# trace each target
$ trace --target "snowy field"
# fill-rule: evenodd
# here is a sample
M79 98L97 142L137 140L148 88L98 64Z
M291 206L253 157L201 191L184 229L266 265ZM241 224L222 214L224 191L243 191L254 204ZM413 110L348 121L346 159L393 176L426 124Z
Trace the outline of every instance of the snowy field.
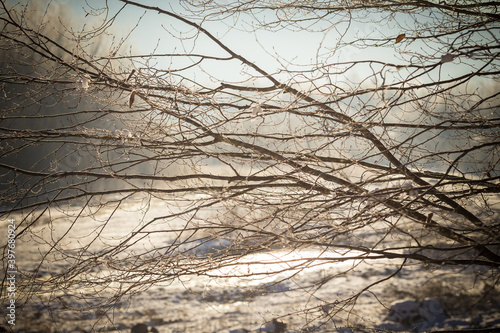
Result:
M90 279L111 274L115 259L103 255L98 273L91 275L82 274L80 287L73 285L56 292L37 287L33 280L32 300L24 307L18 309L14 332L129 332L136 323L144 323L161 333L174 332L279 332L280 323L286 324L286 332L362 332L374 328L401 331L406 331L412 328L416 331L500 327L500 291L497 282L488 278L492 272L480 267L461 268L428 266L415 262L398 271L401 260L382 260L365 262L353 259L357 252L330 252L319 249L292 250L284 246L280 249L275 249L245 257L223 268L209 272L208 276L188 276L143 287L119 299L110 299L108 304L100 308L92 308L93 296L105 297L108 287L113 292L122 287L119 281L108 286L93 287ZM142 252L172 244L173 240L153 231L165 228L161 223L149 225L147 230L138 229L151 217L160 214L165 205L155 201L151 207L132 202L115 212L103 210L94 213L94 218L82 218L70 228L73 222L67 215L77 216L79 209L68 206L64 212L54 210L45 213L31 231L18 237L16 245L16 257L19 272L36 272L37 282L46 281L67 271L78 255L70 256L72 250L88 244L87 251L92 254L117 244L133 231L147 232L147 237L138 240L127 252ZM232 245L228 239L217 239L202 243L193 243L178 250L189 251L202 258ZM54 241L64 235L63 240L55 247L65 251L49 251ZM112 213L112 217L105 228L101 229L102 222ZM185 221L179 220L177 225L170 224L168 228L181 228ZM6 221L1 221L2 234L6 234ZM229 275L253 275L250 277L223 277ZM301 269L289 269L292 264L299 264ZM366 238L378 236L374 233L361 235ZM356 296L358 292L370 286L368 290ZM470 311L470 305L478 303L475 309ZM17 277L20 284L23 280L22 274ZM22 216L10 216L19 221ZM376 283L392 275L391 279ZM46 252L43 264L39 264Z

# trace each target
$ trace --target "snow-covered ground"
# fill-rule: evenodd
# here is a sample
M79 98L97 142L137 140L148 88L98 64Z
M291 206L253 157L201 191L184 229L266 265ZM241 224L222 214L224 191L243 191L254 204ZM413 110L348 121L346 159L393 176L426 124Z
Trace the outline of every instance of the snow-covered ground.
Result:
M245 256L230 265L209 272L204 276L189 276L145 286L120 299L109 299L109 304L91 309L94 295L106 295L106 289L116 291L120 283L94 287L85 280L89 275L81 275L81 286L74 285L57 292L33 288L32 300L23 308L19 308L13 329L17 332L129 332L136 323L145 323L161 332L238 332L279 331L280 322L287 324L286 332L336 332L363 331L369 328L424 331L428 330L500 327L500 291L497 281L490 279L492 271L477 267L460 268L431 266L413 262L398 272L401 261L384 259L364 262L352 259L357 252L327 252L317 249L292 250L285 247ZM70 212L77 218L79 207L68 207L64 213L55 211L45 214L30 231L18 237L16 245L16 262L20 272L37 272L37 281L45 281L66 271L80 257L62 256L87 245L88 253L97 253L115 245L135 231L138 240L128 251L146 251L151 248L172 245L172 239L165 239L164 234L151 232L166 227L160 223L148 225L148 229L139 229L153 216L166 208L157 201L152 207L131 203L114 212L110 209L93 212L93 218L79 218L76 224L66 216ZM180 250L188 251L201 260L207 255L226 249L233 244L229 239L208 239L190 243ZM97 276L111 274L114 259L104 253ZM53 242L63 236L55 249L50 251ZM6 234L6 221L1 221L2 234ZM102 229L103 222L111 213L112 217ZM183 221L178 221L179 225L169 225L170 228L182 227ZM469 310L472 303L479 303L475 310ZM299 265L300 269L289 269L292 264ZM375 283L393 274L390 280ZM369 286L368 290L356 296L358 292ZM10 216L16 220L21 220L21 216ZM226 276L250 275L246 277L228 277ZM147 234L146 238L140 238L141 233ZM19 274L18 283L24 278ZM45 264L39 264L43 256Z

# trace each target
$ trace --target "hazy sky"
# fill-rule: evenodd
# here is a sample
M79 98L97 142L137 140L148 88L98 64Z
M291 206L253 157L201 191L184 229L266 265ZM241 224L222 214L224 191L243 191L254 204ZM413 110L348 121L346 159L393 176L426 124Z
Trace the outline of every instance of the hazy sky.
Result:
M322 61L333 55L329 61L347 61L366 58L367 53L373 58L382 58L395 60L390 53L382 54L387 50L344 50L335 54L333 50L340 38L339 32L344 34L346 25L340 24L326 34L314 33L307 31L287 31L289 30L251 32L242 30L242 26L248 29L249 17L240 17L238 22L234 27L233 17L224 21L204 22L203 27L219 38L233 50L249 59L268 71L273 72L282 68L289 62L296 64L305 65L315 64L317 60ZM165 53L182 53L186 52L207 54L217 56L228 56L216 45L203 36L192 39L196 31L192 28L167 16L130 6L127 6L118 16L111 31L117 36L112 42L116 43L134 28L121 52L128 53L128 47L132 46L133 52L138 54ZM75 16L82 19L78 26L82 27L83 22L88 25L99 24L99 20L86 15L86 11L82 7L86 3L80 1L58 0L59 3L69 4L73 7ZM370 23L356 26L351 26L344 38L348 39L373 33L375 23ZM159 4L155 1L150 1L151 4L182 14L185 10L176 2L166 2ZM229 77L236 79L240 76L241 69L238 63L234 63L232 68L226 64L223 69ZM123 4L116 0L108 1L111 15L116 14ZM164 59L158 67L171 67L170 59ZM181 44L172 34L181 34L187 39ZM94 8L101 7L104 1L89 1ZM292 69L306 69L309 67L292 67ZM328 23L325 28L332 28Z
M290 70L305 70L314 68L317 63L330 63L358 60L377 60L405 65L411 62L423 62L428 65L438 62L440 56L447 51L443 46L435 43L424 44L420 41L411 41L411 35L419 31L412 31L415 27L415 21L398 19L407 30L403 31L382 14L371 13L368 17L358 16L359 20L346 24L347 15L332 16L332 23L323 21L309 28L313 30L326 30L326 33L316 33L304 30L275 29L271 31L262 30L256 33L246 31L253 22L251 17L245 15L228 17L223 21L204 21L203 27L220 39L233 50L271 73L286 67ZM228 56L217 45L203 36L193 37L197 34L193 28L168 16L127 5L118 15L109 32L114 35L107 38L108 45L103 45L100 51L112 50L123 38L127 39L118 53L128 55L131 49L134 54L197 53L218 56ZM77 35L85 28L100 26L104 15L103 6L107 3L109 7L108 18L116 14L124 5L117 0L90 0L86 1L70 0L53 0L49 6L60 5L73 8L73 13L67 12L71 17L72 27ZM395 38L401 33L406 33L408 38L399 43L389 43L382 47L361 49L352 47L337 49L338 41L349 42L359 39L379 38L383 36ZM228 81L245 79L244 70L237 61L225 62L223 67L211 65L215 62L205 61L202 66L213 74ZM186 10L176 1L160 1L139 1L186 15ZM449 63L440 70L440 74L467 72L471 68L461 65L461 61L471 61L466 59L457 59L453 63ZM188 63L178 58L167 57L154 64L158 69L168 69ZM430 57L426 59L410 58L414 52ZM203 79L203 74L198 70L190 72L198 79ZM272 13L266 13L265 19L273 20ZM367 74L359 71L359 77L363 78ZM182 44L176 37L184 37ZM196 20L199 24L202 18ZM195 62L199 58L192 58Z

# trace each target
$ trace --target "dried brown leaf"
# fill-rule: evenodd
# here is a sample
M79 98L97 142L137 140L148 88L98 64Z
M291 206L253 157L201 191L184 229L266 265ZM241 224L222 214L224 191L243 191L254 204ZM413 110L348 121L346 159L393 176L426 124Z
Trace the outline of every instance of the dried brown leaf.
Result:
M135 91L132 91L129 97L129 108L131 108L134 102L135 98L135 93L136 95Z
M406 36L404 33L399 35L398 35L396 39L395 43L398 43L402 41Z

